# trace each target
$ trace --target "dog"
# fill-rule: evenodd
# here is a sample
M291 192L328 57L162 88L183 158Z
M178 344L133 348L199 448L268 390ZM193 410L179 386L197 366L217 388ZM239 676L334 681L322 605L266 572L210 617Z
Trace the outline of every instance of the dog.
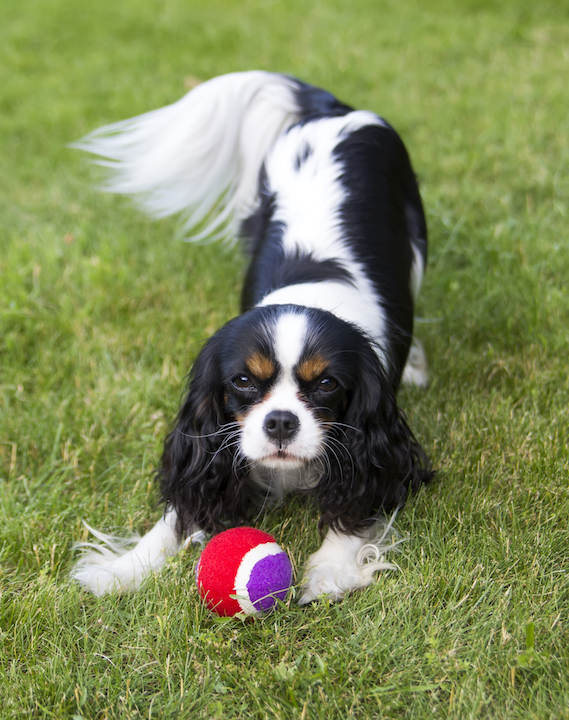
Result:
M333 601L372 582L376 571L392 566L384 560L387 516L401 507L409 494L434 476L427 455L413 435L395 398L401 380L421 385L428 384L423 348L413 340L413 313L427 259L427 228L418 185L403 141L386 121L369 111L355 110L325 91L283 74L254 71L223 75L197 86L176 104L96 130L74 146L98 155L111 172L105 189L134 196L145 211L158 218L182 212L182 233L196 240L240 236L251 258L242 293L242 314L227 323L205 343L189 376L187 395L165 444L158 475L164 515L146 535L122 541L96 532L103 545L86 544L71 574L94 593L135 589L185 543L197 541L228 526L245 523L256 503L278 501L291 492L311 496L320 508L319 528L327 531L321 546L308 560L298 602L306 604L325 594Z

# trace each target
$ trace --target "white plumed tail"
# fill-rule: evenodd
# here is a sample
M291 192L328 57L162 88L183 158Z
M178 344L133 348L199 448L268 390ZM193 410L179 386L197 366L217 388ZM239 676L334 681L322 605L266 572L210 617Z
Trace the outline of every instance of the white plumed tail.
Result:
M256 197L259 172L265 157L278 136L300 118L295 95L296 82L286 76L260 71L251 71L220 76L199 85L175 104L96 130L72 146L106 158L97 162L113 171L104 189L111 192L133 195L146 212L157 218L183 212L182 234L186 235L197 229L192 241L210 236L235 235L240 221L245 217Z

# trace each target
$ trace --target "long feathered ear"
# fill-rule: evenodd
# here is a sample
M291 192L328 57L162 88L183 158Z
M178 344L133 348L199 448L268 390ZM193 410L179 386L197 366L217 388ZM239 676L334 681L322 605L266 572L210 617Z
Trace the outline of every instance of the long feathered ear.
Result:
M372 348L360 356L359 380L342 422L334 426L328 444L334 449L329 459L330 477L317 487L321 492L321 525L328 525L345 532L356 532L370 524L380 511L390 512L404 504L410 489L414 491L423 483L431 480L434 474L426 453L416 440L396 402L395 391Z
M182 537L198 529L208 532L218 531L226 520L237 524L245 519L245 496L244 479L245 469L240 462L237 450L239 429L225 411L219 356L221 342L217 335L210 339L199 355L190 374L187 396L179 412L173 429L166 440L158 476L160 483L162 501L176 510L178 518L177 530Z

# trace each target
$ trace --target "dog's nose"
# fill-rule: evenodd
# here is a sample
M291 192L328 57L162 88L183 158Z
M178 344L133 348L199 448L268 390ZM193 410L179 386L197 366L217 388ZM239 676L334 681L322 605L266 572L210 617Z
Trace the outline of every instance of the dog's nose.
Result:
M275 410L267 414L264 421L264 430L268 437L279 442L292 438L299 428L300 423L298 418L294 413L287 411Z

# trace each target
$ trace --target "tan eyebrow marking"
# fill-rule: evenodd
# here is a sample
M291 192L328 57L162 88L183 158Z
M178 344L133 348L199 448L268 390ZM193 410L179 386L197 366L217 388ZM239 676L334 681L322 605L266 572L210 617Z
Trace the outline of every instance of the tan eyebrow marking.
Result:
M317 378L327 369L328 365L327 361L322 357L317 355L301 362L297 369L297 373L300 378L301 379L307 382L311 382Z
M267 380L274 375L276 369L272 360L266 356L259 353L255 353L249 357L246 362L246 366L250 373L256 377L257 379L262 381Z

